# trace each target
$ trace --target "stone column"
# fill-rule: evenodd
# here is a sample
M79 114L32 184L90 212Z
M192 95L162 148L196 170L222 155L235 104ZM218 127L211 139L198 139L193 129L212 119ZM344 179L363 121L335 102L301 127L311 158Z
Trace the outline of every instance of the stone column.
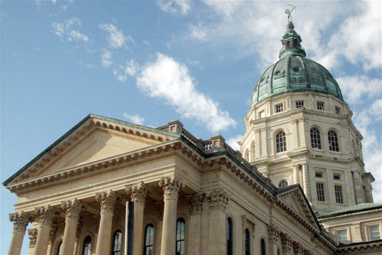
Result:
M162 236L161 251L161 255L166 255L175 254L176 238L176 231L177 209L178 195L180 190L184 187L181 181L173 179L174 178L165 177L159 182L159 186L163 188L164 192L164 204L163 221Z
M74 254L74 247L76 239L77 226L79 221L80 212L84 207L77 199L73 199L75 200L63 202L62 201L61 206L64 211L66 215L64 232L62 246L60 250L60 255L70 255Z
M226 234L226 218L225 209L229 201L228 195L225 191L221 190L215 190L208 195L207 199L209 203L210 216L209 223L209 244L208 246L209 250L207 254L221 255L225 255L227 253Z
M357 204L364 203L365 201L363 193L362 181L360 177L360 175L358 171L354 171L353 174L353 179L354 187L355 191L356 201Z
M287 255L293 255L293 246L292 239L288 234L282 233L280 234L282 245L282 252L280 253Z
M133 255L143 255L143 246L144 226L143 227L144 220L144 210L146 201L146 197L148 193L148 189L146 185L141 181L139 184L125 188L127 193L131 194L131 199L134 204L134 232Z
M27 213L23 212L15 212L17 213L10 214L9 217L10 221L13 222L14 225L11 242L9 248L8 255L19 255L21 251L22 246L23 238L25 234L26 228L29 222L33 221L33 216Z
M46 255L50 238L50 232L53 218L57 215L58 211L54 208L49 205L45 207L36 208L35 213L36 211L36 215L39 217L39 222L38 233L35 248L33 254L36 255Z
M268 231L269 247L269 254L272 255L278 255L278 248L277 244L279 239L279 232L278 228L272 225L268 227Z
M293 184L298 184L299 182L299 167L300 166L296 165L294 166L293 167Z
M310 181L310 177L309 170L307 164L303 164L305 165L302 165L303 183L303 190L305 194L309 201L313 201L311 199L311 192Z
M203 208L203 202L205 197L205 193L200 193L195 195L190 198L190 215L189 234L192 238L191 237L188 241L187 250L187 254L201 254L200 246L201 242L201 215Z
M114 209L115 203L118 199L117 195L114 191L110 190L109 192L102 192L96 194L96 200L101 204L100 220L96 248L96 255L102 255L109 254L111 246L112 222L114 213Z

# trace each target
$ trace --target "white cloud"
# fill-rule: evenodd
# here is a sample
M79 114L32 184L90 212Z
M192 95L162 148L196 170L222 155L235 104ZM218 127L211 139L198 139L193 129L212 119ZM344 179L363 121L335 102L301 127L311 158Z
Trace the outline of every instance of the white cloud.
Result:
M81 22L78 18L74 17L66 20L62 23L52 22L52 26L54 29L55 34L61 38L61 40L65 39L70 42L74 41L78 41L89 42L89 37L86 35L81 33L78 29L74 29L73 27L82 27L82 23Z
M205 27L204 28L200 22L198 25L189 24L189 28L190 30L191 36L197 39L198 39L202 40L206 38L207 34L207 29Z
M105 68L109 67L113 62L111 59L112 57L112 52L108 50L104 49L103 48L101 56L102 66Z
M142 71L137 78L137 85L144 93L153 98L161 99L174 108L182 117L196 120L205 125L208 130L213 133L236 126L236 122L230 117L228 112L221 110L217 102L214 102L211 98L196 90L195 82L190 75L187 67L183 64L177 62L172 58L158 53L156 61L148 64L144 66Z
M158 2L157 2L161 10L170 14L180 14L184 15L188 13L189 12L191 8L190 3L192 1L186 0L158 0Z
M361 103L371 98L378 96L382 96L381 92L382 90L382 81L379 79L373 79L366 76L347 76L341 77L336 79L339 85L344 96L348 103Z
M143 125L144 123L144 119L145 121L144 117L143 117L139 115L130 115L126 113L123 113L123 116L128 120L133 123L140 125Z
M367 71L374 68L382 68L382 50L381 46L382 42L381 25L382 21L381 10L381 1L364 1L356 4L359 9L359 15L348 17L341 25L338 32L331 38L330 45L332 48L339 49L342 55L353 64L359 64Z
M107 40L110 48L114 49L118 49L122 47L128 48L127 47L127 42L134 42L130 35L124 36L122 31L117 29L114 25L109 23L110 24L103 24L99 25L100 29L108 33Z
M235 150L240 150L240 145L237 143L242 140L243 136L244 135L239 135L232 137L225 141Z
M140 68L138 63L137 63L132 59L126 61L126 65L119 65L119 69L115 69L113 70L113 74L116 76L117 80L122 81L122 82L126 80L128 75L133 77L134 76L135 76L139 69Z

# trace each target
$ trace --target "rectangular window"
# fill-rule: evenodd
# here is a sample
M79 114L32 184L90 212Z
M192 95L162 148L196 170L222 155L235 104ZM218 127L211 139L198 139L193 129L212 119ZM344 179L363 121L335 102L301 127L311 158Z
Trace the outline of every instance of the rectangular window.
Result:
M325 201L324 188L324 184L322 183L316 183L317 195L317 200L320 201Z
M259 114L259 118L264 118L265 116L265 112L263 111L262 110Z
M377 225L373 226L371 226L369 227L370 241L378 240L381 239L380 235L379 226Z
M320 172L316 172L315 175L315 177L320 178L322 178L322 173Z
M341 108L337 106L335 106L335 113L337 114L341 114Z
M340 180L340 175L338 174L334 174L333 176L334 180Z
M336 203L343 204L343 197L342 190L342 186L336 185L335 186L335 193Z
M283 104L279 104L275 106L276 112L276 113L283 112Z
M304 101L296 101L296 108L303 108L304 106Z
M347 230L339 230L341 231L337 231L338 243L341 244L348 244L349 242L348 237Z
M318 101L317 104L317 109L320 110L324 110L324 102Z

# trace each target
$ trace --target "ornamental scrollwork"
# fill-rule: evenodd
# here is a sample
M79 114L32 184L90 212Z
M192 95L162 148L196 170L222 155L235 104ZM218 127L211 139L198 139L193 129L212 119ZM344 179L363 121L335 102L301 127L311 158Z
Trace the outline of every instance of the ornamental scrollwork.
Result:
M10 214L9 213L9 218L12 223L13 221L14 227L14 231L25 233L28 223L33 221L34 220L34 216L28 213L21 211L22 212L18 212Z
M55 216L57 216L58 212L59 211L55 208L49 205L44 207L39 207L35 209L35 214L38 216L40 225L44 226L48 226L50 227Z
M96 200L100 203L101 207L101 213L108 212L109 212L113 213L114 211L115 204L119 199L119 198L115 192L111 190L108 192L104 192L96 193Z
M208 194L207 199L209 203L209 209L212 210L225 210L226 207L230 199L226 191L222 190L215 190Z
M76 199L74 199L72 200L66 201L61 203L61 207L65 213L66 215L66 220L73 220L71 219L77 220L79 217L80 213L85 207L81 202Z
M126 188L126 192L131 195L131 201L135 203L138 203L144 205L146 202L146 198L149 192L147 185L142 182L139 183L139 184L131 186L127 186Z
M164 192L164 199L178 200L179 191L183 189L184 188L184 184L179 180L172 178L168 177L164 177L160 180L159 185L159 186L163 188Z
M203 208L203 204L206 194L204 193L198 193L190 198L190 210L191 214L199 214L202 212Z

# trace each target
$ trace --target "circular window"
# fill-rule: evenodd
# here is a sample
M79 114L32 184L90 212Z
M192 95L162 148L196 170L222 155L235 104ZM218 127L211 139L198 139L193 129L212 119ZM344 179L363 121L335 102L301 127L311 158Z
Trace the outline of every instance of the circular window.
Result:
M279 186L280 187L284 187L289 185L288 182L289 181L283 180L279 183L278 187Z

